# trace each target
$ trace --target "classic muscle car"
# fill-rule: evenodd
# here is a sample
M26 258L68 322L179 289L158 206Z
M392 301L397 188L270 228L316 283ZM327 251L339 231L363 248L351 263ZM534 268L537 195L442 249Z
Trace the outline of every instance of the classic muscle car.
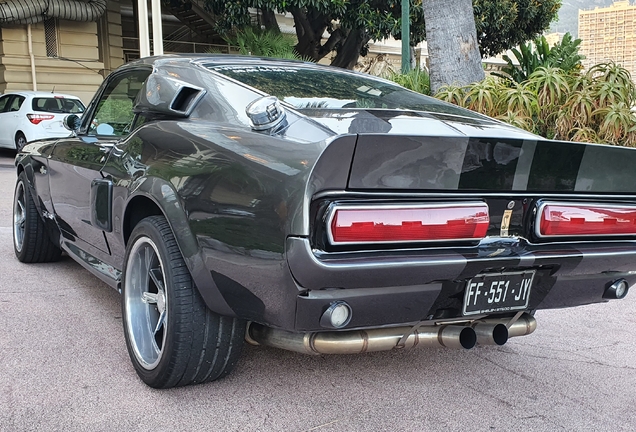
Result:
M421 346L471 349L476 344L503 345L510 337L527 335L536 329L535 310L561 308L624 298L636 278L636 150L625 148L546 140L492 119L407 90L391 82L368 75L306 63L221 55L149 57L124 66L107 77L82 118L71 115L64 120L72 136L30 143L16 156L17 178L14 203L14 248L21 262L54 261L64 252L121 293L124 334L132 363L144 383L159 388L206 382L225 376L238 361L244 341L312 354L357 353Z

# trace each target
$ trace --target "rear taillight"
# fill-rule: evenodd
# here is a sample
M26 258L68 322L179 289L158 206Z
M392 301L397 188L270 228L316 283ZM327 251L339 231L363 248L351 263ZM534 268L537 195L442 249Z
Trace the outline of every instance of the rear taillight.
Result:
M536 234L540 237L566 237L595 235L600 236L625 235L636 235L636 206L571 203L542 203L539 208L536 224Z
M30 122L36 125L45 120L50 120L54 118L54 115L38 114L27 114L27 118L28 118Z
M336 205L330 210L328 220L328 234L330 242L335 245L346 244L428 242L443 241L478 240L485 237L489 224L488 206L484 203L408 205L364 206L346 206Z

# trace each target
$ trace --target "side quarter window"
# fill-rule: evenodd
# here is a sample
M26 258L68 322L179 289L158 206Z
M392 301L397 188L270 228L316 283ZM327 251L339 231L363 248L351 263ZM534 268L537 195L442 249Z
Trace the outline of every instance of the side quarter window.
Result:
M25 97L21 96L15 96L15 98L11 101L10 106L8 111L12 112L16 112L19 111L25 99Z
M91 120L87 128L88 135L110 136L121 137L128 135L132 128L135 115L132 110L134 102L144 82L150 73L150 70L135 70L115 77L109 82L97 104Z
M0 98L0 113L7 112L8 112L10 105L10 99L11 99L13 95L5 95L1 97Z

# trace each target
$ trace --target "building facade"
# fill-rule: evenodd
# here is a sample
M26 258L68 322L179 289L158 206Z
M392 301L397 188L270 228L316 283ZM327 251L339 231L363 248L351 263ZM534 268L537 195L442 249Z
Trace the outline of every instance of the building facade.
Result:
M106 10L96 22L83 22L63 20L54 18L34 24L10 24L0 28L0 93L18 90L28 90L53 91L72 94L77 96L87 103L108 73L123 63L121 14L119 1L108 1Z
M608 61L613 61L629 70L633 77L636 77L636 5L632 5L628 0L614 2L611 6L603 8L597 7L591 10L579 10L578 38L582 39L580 53L587 57L583 62L584 66L588 68L595 64Z

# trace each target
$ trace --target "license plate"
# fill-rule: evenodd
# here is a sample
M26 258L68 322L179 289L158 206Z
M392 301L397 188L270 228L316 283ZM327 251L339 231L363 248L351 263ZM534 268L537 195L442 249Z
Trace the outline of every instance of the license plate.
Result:
M533 271L525 271L505 273L495 273L478 275L473 278L467 283L465 292L463 310L463 315L479 314L506 311L523 310L527 308L532 284L535 273L534 269Z

